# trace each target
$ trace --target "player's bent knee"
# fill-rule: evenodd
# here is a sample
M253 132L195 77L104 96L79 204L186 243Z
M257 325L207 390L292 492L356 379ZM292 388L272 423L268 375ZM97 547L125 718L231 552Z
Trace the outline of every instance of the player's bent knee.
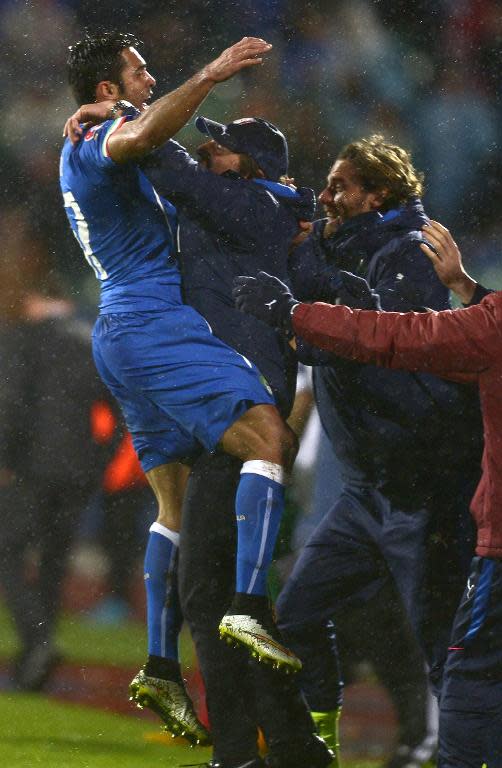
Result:
M298 441L295 434L283 420L275 407L267 405L260 405L252 408L247 412L225 432L221 441L221 446L224 451L244 461L256 460L267 461L278 464L288 471L290 470L298 449Z
M256 458L279 464L288 471L291 469L298 450L298 440L294 432L285 424L281 424L279 427L267 430L263 433L257 435L256 444Z

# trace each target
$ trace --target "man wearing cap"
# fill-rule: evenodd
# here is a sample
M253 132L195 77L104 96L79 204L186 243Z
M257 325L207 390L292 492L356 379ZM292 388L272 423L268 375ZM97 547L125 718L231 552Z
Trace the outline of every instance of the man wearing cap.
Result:
M288 170L287 140L275 125L260 118L243 118L224 125L200 116L194 125L209 139L198 148L199 162L194 161L181 146L172 140L143 164L143 170L161 195L167 196L176 206L179 221L178 244L185 299L206 318L215 334L256 365L272 390L281 415L286 419L292 407L296 380L296 360L288 344L276 331L237 311L231 295L233 279L245 265L254 271L266 264L272 273L287 279L288 248L301 220L311 219L315 209L312 190L291 188L280 181ZM186 492L180 546L179 583L182 608L194 640L204 681L216 764L228 768L241 764L262 765L256 754L256 724L262 727L270 751L267 764L290 768L331 764L323 745L313 737L314 726L294 680L276 676L267 668L247 660L240 651L230 649L217 639L218 615L226 610L234 589L236 527L233 521L234 500L241 464L222 453L202 456L193 466Z

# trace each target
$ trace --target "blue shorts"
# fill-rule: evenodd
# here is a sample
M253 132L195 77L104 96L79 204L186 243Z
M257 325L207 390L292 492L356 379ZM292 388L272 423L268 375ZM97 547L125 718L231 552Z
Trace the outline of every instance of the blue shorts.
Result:
M120 404L137 453L145 472L158 465L195 456L203 450L213 451L227 429L254 404L276 404L267 384L254 365L214 336L204 318L189 306L180 304L163 310L102 315L97 318L93 333L93 354L100 376Z

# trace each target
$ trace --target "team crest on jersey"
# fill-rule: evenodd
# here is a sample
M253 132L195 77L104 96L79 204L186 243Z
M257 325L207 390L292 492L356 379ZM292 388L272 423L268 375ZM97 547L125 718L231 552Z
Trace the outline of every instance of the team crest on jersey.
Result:
M84 139L85 141L89 141L97 138L97 132L101 127L101 125L97 125L90 128L85 135Z

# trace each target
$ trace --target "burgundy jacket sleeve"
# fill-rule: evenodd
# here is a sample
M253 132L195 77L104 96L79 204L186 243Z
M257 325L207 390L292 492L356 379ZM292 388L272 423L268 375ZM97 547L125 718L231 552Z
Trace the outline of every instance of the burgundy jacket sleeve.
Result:
M388 367L441 374L478 374L493 364L494 360L502 355L502 291L490 295L477 305L466 309L421 313L401 313L354 310L344 306L333 306L320 303L299 305L293 313L293 331L312 345L347 358Z

